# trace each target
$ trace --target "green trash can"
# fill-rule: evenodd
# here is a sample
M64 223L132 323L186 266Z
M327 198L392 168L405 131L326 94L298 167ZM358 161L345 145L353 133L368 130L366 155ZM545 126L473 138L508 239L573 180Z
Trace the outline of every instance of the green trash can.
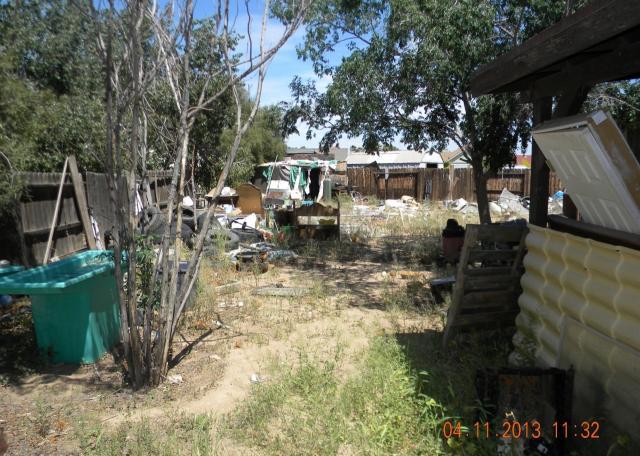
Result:
M93 363L118 342L120 337L120 319L114 270L113 251L89 250L68 257L56 262L0 278L0 294L21 294L30 296L32 303L32 313L38 347L46 354L51 356L53 362L74 363Z
M24 267L20 265L8 265L6 266L0 266L0 277L8 276L8 275L16 273L24 270Z

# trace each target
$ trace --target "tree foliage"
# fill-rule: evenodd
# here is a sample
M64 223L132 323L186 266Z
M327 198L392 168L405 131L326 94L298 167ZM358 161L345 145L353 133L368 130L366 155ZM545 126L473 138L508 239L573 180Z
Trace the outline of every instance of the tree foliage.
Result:
M104 130L105 102L103 69L97 53L95 24L77 4L66 0L28 0L21 2L4 2L0 5L0 148L17 171L60 171L67 155L75 154L81 169L99 172L104 171ZM195 153L195 175L197 184L207 190L213 185L221 170L233 136L229 129L233 127L235 113L230 93L226 93L219 101L201 114L194 125L190 139L189 150ZM148 108L148 169L168 169L171 164L179 123L175 104L165 79L157 79L144 98ZM249 177L247 170L260 161L270 159L285 148L276 119L280 115L275 107L260 108L256 121L244 140L239 162L233 170L236 183ZM220 46L215 39L211 20L202 20L194 25L194 46L191 64L194 94L199 92L208 75L223 70ZM8 206L13 199L6 190L15 187L9 178L3 178L0 184L6 198L2 198L0 206ZM147 25L144 34L145 59L152 59L153 37ZM220 86L211 83L207 93L214 93ZM114 46L121 49L122 43L115 42Z
M629 133L637 131L640 127L640 80L633 80L623 82L602 84L595 87L590 93L583 107L583 111L588 112L598 109L609 111L616 121L621 130Z
M290 131L296 120L307 121L313 130L328 128L320 144L328 148L343 132L352 137L361 136L366 150L377 151L381 143L389 143L398 138L411 148L438 151L453 143L463 149L466 158L473 166L481 220L490 221L486 191L486 179L501 167L513 163L515 150L527 147L530 119L529 107L512 94L474 98L469 91L471 78L478 68L557 20L566 12L565 0L539 0L528 2L513 0L462 0L454 2L443 0L393 0L386 2L375 0L324 0L317 3L308 25L304 46L299 49L300 57L311 60L318 75L332 78L325 93L319 93L313 84L296 77L291 85L296 100L287 113L285 127ZM327 54L345 45L348 54L333 66Z
M65 0L29 0L22 2L3 2L0 7L0 148L9 158L16 169L26 171L51 171L60 169L66 155L76 154L81 167L97 170L101 169L99 158L103 142L103 95L99 63L96 57L93 37L89 32L91 25L78 9Z

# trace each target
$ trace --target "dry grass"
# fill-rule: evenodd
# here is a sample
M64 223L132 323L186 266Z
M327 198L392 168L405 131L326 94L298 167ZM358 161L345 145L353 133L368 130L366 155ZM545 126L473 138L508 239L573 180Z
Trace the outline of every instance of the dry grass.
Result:
M435 305L426 284L430 278L453 272L436 267L440 232L448 218L457 218L461 223L478 221L433 205L419 207L412 217L381 216L349 218L349 235L340 242L308 242L296 248L300 257L296 264L271 267L266 273L237 272L222 255L209 256L202 261L195 303L185 314L173 347L174 355L185 353L169 374L182 373L185 382L138 393L105 393L93 406L56 413L45 404L31 411L35 432L50 433L60 419L70 423L76 453L101 455L192 454L206 455L293 454L419 454L496 455L495 442L466 439L446 441L441 438L441 424L447 416L470 424L481 410L477 404L473 381L477 367L503 364L510 349L510 333L481 333L458 338L446 352L440 347L447 305ZM310 293L294 297L256 296L254 288L266 285L305 287ZM252 385L248 378L255 371L263 381ZM220 285L237 284L220 292ZM343 211L351 210L352 204L342 204Z

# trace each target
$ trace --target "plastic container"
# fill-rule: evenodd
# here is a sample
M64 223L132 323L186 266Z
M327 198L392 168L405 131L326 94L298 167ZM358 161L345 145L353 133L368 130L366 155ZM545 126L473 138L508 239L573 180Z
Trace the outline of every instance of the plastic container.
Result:
M18 265L5 265L0 267L0 278L22 271L25 267ZM10 295L6 294L0 294L0 307L5 306L12 305L13 299Z
M24 271L0 278L0 294L22 294L31 296L33 319L38 347L55 362L74 363L93 363L119 341L120 321L112 251L88 250L68 257L57 262Z
M0 278L12 274L23 271L24 267L20 265L8 265L6 266L0 266Z
M454 264L459 260L461 250L464 244L465 231L463 227L461 227L455 219L448 219L445 229L442 230L442 244L443 254L445 261Z

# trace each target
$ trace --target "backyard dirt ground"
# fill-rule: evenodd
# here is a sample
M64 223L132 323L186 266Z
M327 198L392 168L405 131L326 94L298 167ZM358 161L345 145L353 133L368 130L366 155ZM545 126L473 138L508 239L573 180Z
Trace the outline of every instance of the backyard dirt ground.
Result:
M369 221L343 235L343 241L307 242L294 246L299 256L293 263L271 265L267 273L239 272L218 259L206 259L201 269L196 302L183 319L173 345L173 359L166 380L159 388L132 392L111 353L94 365L81 366L50 365L29 355L34 349L28 312L14 317L12 327L2 325L2 380L0 396L0 416L12 455L45 454L142 454L156 451L152 441L147 449L127 432L142 424L156 428L179 426L175 439L209 440L196 447L165 440L161 454L276 454L284 452L313 455L317 451L287 437L286 424L267 423L270 437L250 438L260 423L250 420L246 407L262 407L261 390L281 393L280 402L290 404L292 416L308 417L308 410L296 416L295 402L277 388L288 383L285 376L305 366L331 366L330 377L336 380L331 390L337 395L343 385L362 374L363 359L370 359L371 346L379 347L378 339L392 338L406 358L407 367L400 366L412 390L415 373L431 366L448 380L432 394L438 401L461 409L472 402L470 378L456 378L462 368L472 370L484 361L469 357L464 344L445 355L439 348L447 308L434 302L427 281L454 273L452 267L440 268L434 265L438 250L437 234L447 213L427 222L427 212L417 215L426 219L403 231L394 225L374 233ZM304 288L305 296L262 296L255 291L263 286ZM336 436L337 454L358 454L357 444ZM419 450L408 443L408 434L393 442L402 454ZM504 359L506 350L493 350L497 359ZM427 444L442 449L441 438ZM352 410L347 422L359 421ZM235 285L222 291L216 287L230 283ZM276 413L272 403L264 414ZM384 402L384 392L372 392ZM187 428L183 423L192 419L195 424ZM198 417L206 417L201 430ZM327 443L327 454L335 453Z

